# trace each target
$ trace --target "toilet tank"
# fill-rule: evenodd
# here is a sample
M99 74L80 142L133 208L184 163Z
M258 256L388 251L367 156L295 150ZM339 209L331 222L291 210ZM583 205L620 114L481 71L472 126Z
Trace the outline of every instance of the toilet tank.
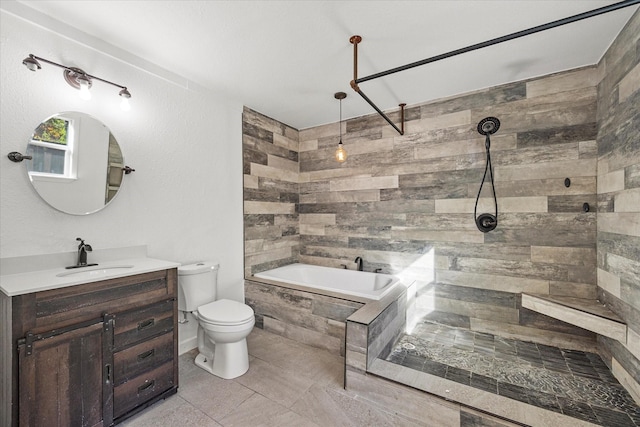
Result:
M218 264L214 262L201 262L197 263L185 265L178 268L178 310L190 312L197 310L198 307L216 300Z

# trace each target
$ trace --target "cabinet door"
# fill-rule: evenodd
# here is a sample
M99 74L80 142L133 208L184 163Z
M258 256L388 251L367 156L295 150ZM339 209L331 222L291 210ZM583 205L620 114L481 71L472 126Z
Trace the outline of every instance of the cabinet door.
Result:
M105 366L103 359L103 321L44 339L34 341L31 345L19 345L19 392L20 426L103 426L103 370Z

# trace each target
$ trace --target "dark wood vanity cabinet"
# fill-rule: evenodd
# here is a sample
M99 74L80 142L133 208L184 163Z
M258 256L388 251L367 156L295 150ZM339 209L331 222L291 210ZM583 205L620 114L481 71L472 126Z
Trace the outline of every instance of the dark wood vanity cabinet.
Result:
M19 347L19 394L20 425L31 426L57 425L80 426L103 426L103 405L104 391L102 387L103 345L102 323L96 323L89 326L85 326L25 345Z
M164 391L177 388L177 350L176 299L171 299L115 315L115 322L113 346L113 406L114 418L117 419L143 404Z
M17 352L12 365L12 426L107 426L116 424L156 401L177 391L178 383L177 348L177 269L165 270L12 297L12 338Z

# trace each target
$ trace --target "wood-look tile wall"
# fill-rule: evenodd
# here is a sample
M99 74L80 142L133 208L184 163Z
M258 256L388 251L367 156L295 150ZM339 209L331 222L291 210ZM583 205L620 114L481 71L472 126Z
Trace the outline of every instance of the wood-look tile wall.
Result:
M599 337L600 349L613 373L640 404L640 147L640 43L640 11L636 13L609 49L599 65L604 77L598 86L598 185L597 262L598 296L628 324L627 344Z
M339 134L337 123L299 131L246 108L243 121L245 209L245 276L296 261L338 267L341 263L355 269L354 257L363 256L365 269L397 274L420 285L415 310L441 322L487 332L573 348L594 350L596 335L522 308L519 293L524 292L591 298L601 297L631 325L627 346L602 339L601 350L621 355L613 361L637 380L640 326L638 287L638 190L640 173L638 139L638 13L599 65L506 85L406 108L406 135L400 136L376 114L345 121L342 138L350 158L342 165L332 160ZM476 124L484 117L497 116L503 125L490 141L500 213L498 229L483 235L473 222L473 209L485 162L484 137L476 132ZM478 212L493 212L490 186L484 186ZM354 93L345 102L362 102ZM584 213L582 204L589 203L591 211ZM571 178L570 188L564 185L565 178Z
M594 349L595 334L521 308L520 292L526 292L596 298L596 87L601 77L595 66L528 81L518 82L406 109L405 136L400 136L376 114L346 121L343 141L350 158L341 165L332 159L338 140L338 123L298 131L248 109L244 111L245 209L245 276L296 261L336 267L344 263L353 269L355 256L363 256L365 271L379 269L420 283L416 310L447 324L573 348ZM502 128L490 139L499 209L499 228L487 234L478 231L473 220L474 202L485 167L484 137L475 130L478 122L489 115L500 118ZM493 212L493 205L488 185L484 186L478 212ZM594 207L589 213L581 211L584 202ZM566 177L572 179L570 188L563 185ZM361 102L355 95L351 102Z
M277 121L245 107L243 113L244 231L245 277L249 278L254 273L297 262L300 237L299 232L298 204L299 194L298 131Z
M365 304L361 303L280 286L245 280L245 287L246 303L254 310L256 319L256 326L272 333L283 336L314 347L326 349L337 354L345 355L345 341L346 319Z
M332 266L346 264L353 268L356 255L364 258L365 271L379 269L420 283L417 310L431 319L457 326L573 348L595 349L594 334L521 308L520 292L596 298L596 86L600 78L596 66L528 81L519 82L406 109L405 136L400 136L376 114L347 121L343 143L350 157L343 165L335 162L332 155L338 141L338 124L299 131L300 139L300 262ZM496 230L486 234L477 230L473 216L475 199L485 168L485 138L476 131L477 122L490 115L501 119L501 128L491 139L491 156L494 168L500 222ZM484 186L478 212L493 212L490 184ZM587 214L581 210L585 202L594 207ZM571 187L564 187L565 178L571 178ZM355 96L351 102L362 102Z

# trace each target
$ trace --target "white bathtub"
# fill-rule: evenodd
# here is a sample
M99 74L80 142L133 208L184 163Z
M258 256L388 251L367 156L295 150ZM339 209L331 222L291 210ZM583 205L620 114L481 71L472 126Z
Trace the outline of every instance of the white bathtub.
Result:
M391 275L326 267L296 263L255 274L254 277L329 291L376 300L380 299L389 292L399 281L398 277Z

